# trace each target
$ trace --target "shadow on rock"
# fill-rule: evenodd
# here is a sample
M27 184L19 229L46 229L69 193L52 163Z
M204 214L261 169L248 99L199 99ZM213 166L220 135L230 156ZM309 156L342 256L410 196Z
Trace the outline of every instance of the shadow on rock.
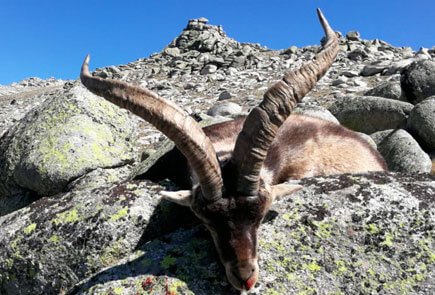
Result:
M157 294L237 294L239 293L226 283L225 274L211 240L209 234L203 226L196 226L190 229L182 229L170 234L148 242L142 245L129 257L117 265L106 269L74 287L68 294L97 294L122 290L124 294Z

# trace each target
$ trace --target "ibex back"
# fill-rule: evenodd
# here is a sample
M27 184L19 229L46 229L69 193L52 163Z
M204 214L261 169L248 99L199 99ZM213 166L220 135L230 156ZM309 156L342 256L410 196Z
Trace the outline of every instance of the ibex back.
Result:
M263 101L246 118L208 127L203 131L195 121L182 110L169 101L159 97L154 92L119 81L103 79L91 76L88 69L89 56L85 59L81 71L81 82L92 92L119 106L127 109L149 122L172 140L187 160L195 179L191 191L162 192L163 198L191 208L209 230L226 271L228 280L238 290L250 290L257 283L259 272L257 246L257 232L274 199L292 193L302 187L284 183L287 179L308 177L317 175L386 170L384 161L375 150L355 133L335 124L319 119L298 115L289 116L295 105L311 90L332 64L338 51L338 39L319 9L318 15L326 36L323 48L312 61L295 71L288 73L265 93Z

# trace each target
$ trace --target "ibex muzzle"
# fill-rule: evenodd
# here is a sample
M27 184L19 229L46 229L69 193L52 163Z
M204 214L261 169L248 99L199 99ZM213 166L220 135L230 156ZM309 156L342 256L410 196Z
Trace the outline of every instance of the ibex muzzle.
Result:
M287 119L295 105L310 91L331 65L338 51L338 39L319 9L318 15L326 35L325 42L322 49L311 62L297 70L284 75L283 79L271 87L265 94L262 103L252 111L246 119L220 124L223 135L226 127L239 130L234 149L226 163L219 163L213 143L194 120L178 107L149 90L129 85L125 82L103 79L91 76L88 69L89 55L84 61L80 75L82 83L92 92L119 106L127 109L149 122L171 139L186 158L198 181L190 191L162 192L163 197L168 200L189 207L202 221L209 230L211 234L230 283L239 290L250 290L257 282L259 273L257 243L257 237L259 226L274 200L280 196L290 194L302 187L281 183L291 178L298 178L322 174L327 174L376 170L385 170L385 164L379 155L371 147L352 132L340 126L317 119L300 116L292 116ZM341 145L344 153L337 155L331 149L331 144ZM317 130L315 136L305 130ZM314 150L318 156L314 156L310 149ZM311 135L317 140L310 140Z

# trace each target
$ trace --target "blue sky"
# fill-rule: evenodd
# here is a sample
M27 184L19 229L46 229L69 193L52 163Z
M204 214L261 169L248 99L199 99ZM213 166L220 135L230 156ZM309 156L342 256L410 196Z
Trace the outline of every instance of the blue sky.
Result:
M97 67L124 64L160 51L178 35L186 25L189 19L203 17L208 18L210 24L221 25L228 36L240 42L259 43L273 49L281 49L294 45L301 47L320 43L322 32L316 16L315 8L320 7L334 29L345 33L352 30L358 30L364 39L381 39L395 46L411 46L415 51L422 47L430 48L435 46L435 0L410 1L392 0L336 1L332 0L304 1L253 0L189 1L163 0L145 1L133 0L111 1L77 0L73 1L29 0L0 0L0 84L5 85L30 77L76 79L83 59L88 52L92 55L91 70Z

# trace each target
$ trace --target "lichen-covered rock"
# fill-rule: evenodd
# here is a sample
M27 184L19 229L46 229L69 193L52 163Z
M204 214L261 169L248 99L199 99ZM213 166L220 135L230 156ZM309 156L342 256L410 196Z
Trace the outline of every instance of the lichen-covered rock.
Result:
M434 256L435 188L435 177L424 174L411 176L389 173L376 173L364 175L346 175L310 178L299 181L305 189L277 202L261 227L259 236L260 278L257 288L249 294L399 294L432 294L435 290ZM207 232L201 226L191 229L178 231L142 246L135 253L76 285L68 294L194 294L198 295L221 294L233 295L240 294L225 283L225 276Z
M119 182L126 179L131 179L131 172L133 169L130 164L125 166L113 168L98 168L71 182L70 182L66 188L67 191L80 190L97 188L101 187L110 183L114 183Z
M410 129L412 133L416 134L421 141L422 141L422 145L430 151L435 151L435 95L424 100L416 105L415 107L410 113L407 123L408 128Z
M181 230L150 242L142 246L130 256L107 268L95 275L81 282L68 292L69 295L84 294L145 294L164 295L168 294L205 295L215 294L230 295L240 294L226 282L226 277L208 232L204 227L198 226L191 229Z
M59 96L51 100L47 100L39 107L28 114L4 135L0 144L0 197L9 196L23 189L33 191L40 195L50 195L60 192L72 181L97 168L109 168L124 165L134 159L131 139L133 127L126 112L92 94L80 85L76 85ZM0 213L5 210L0 207Z
M423 151L418 143L407 131L400 129L396 130L386 130L375 133L371 135L377 145L378 150L386 161L389 170L393 171L409 173L431 172L432 164L429 155Z
M435 61L431 60L421 60L413 63L401 73L401 82L402 88L408 100L414 104L418 103L430 96L435 95Z
M368 96L346 96L332 104L329 110L340 122L343 125L353 130L369 134L382 130L399 128L405 125L408 116L413 107L412 104L400 101L385 98Z
M164 201L160 203L158 193L161 188L153 183L133 181L91 190L83 190L50 197L44 197L24 208L5 216L0 217L0 295L39 294L47 295L63 293L79 281L128 255L139 245L160 236L173 231L181 225L196 221L189 210Z

